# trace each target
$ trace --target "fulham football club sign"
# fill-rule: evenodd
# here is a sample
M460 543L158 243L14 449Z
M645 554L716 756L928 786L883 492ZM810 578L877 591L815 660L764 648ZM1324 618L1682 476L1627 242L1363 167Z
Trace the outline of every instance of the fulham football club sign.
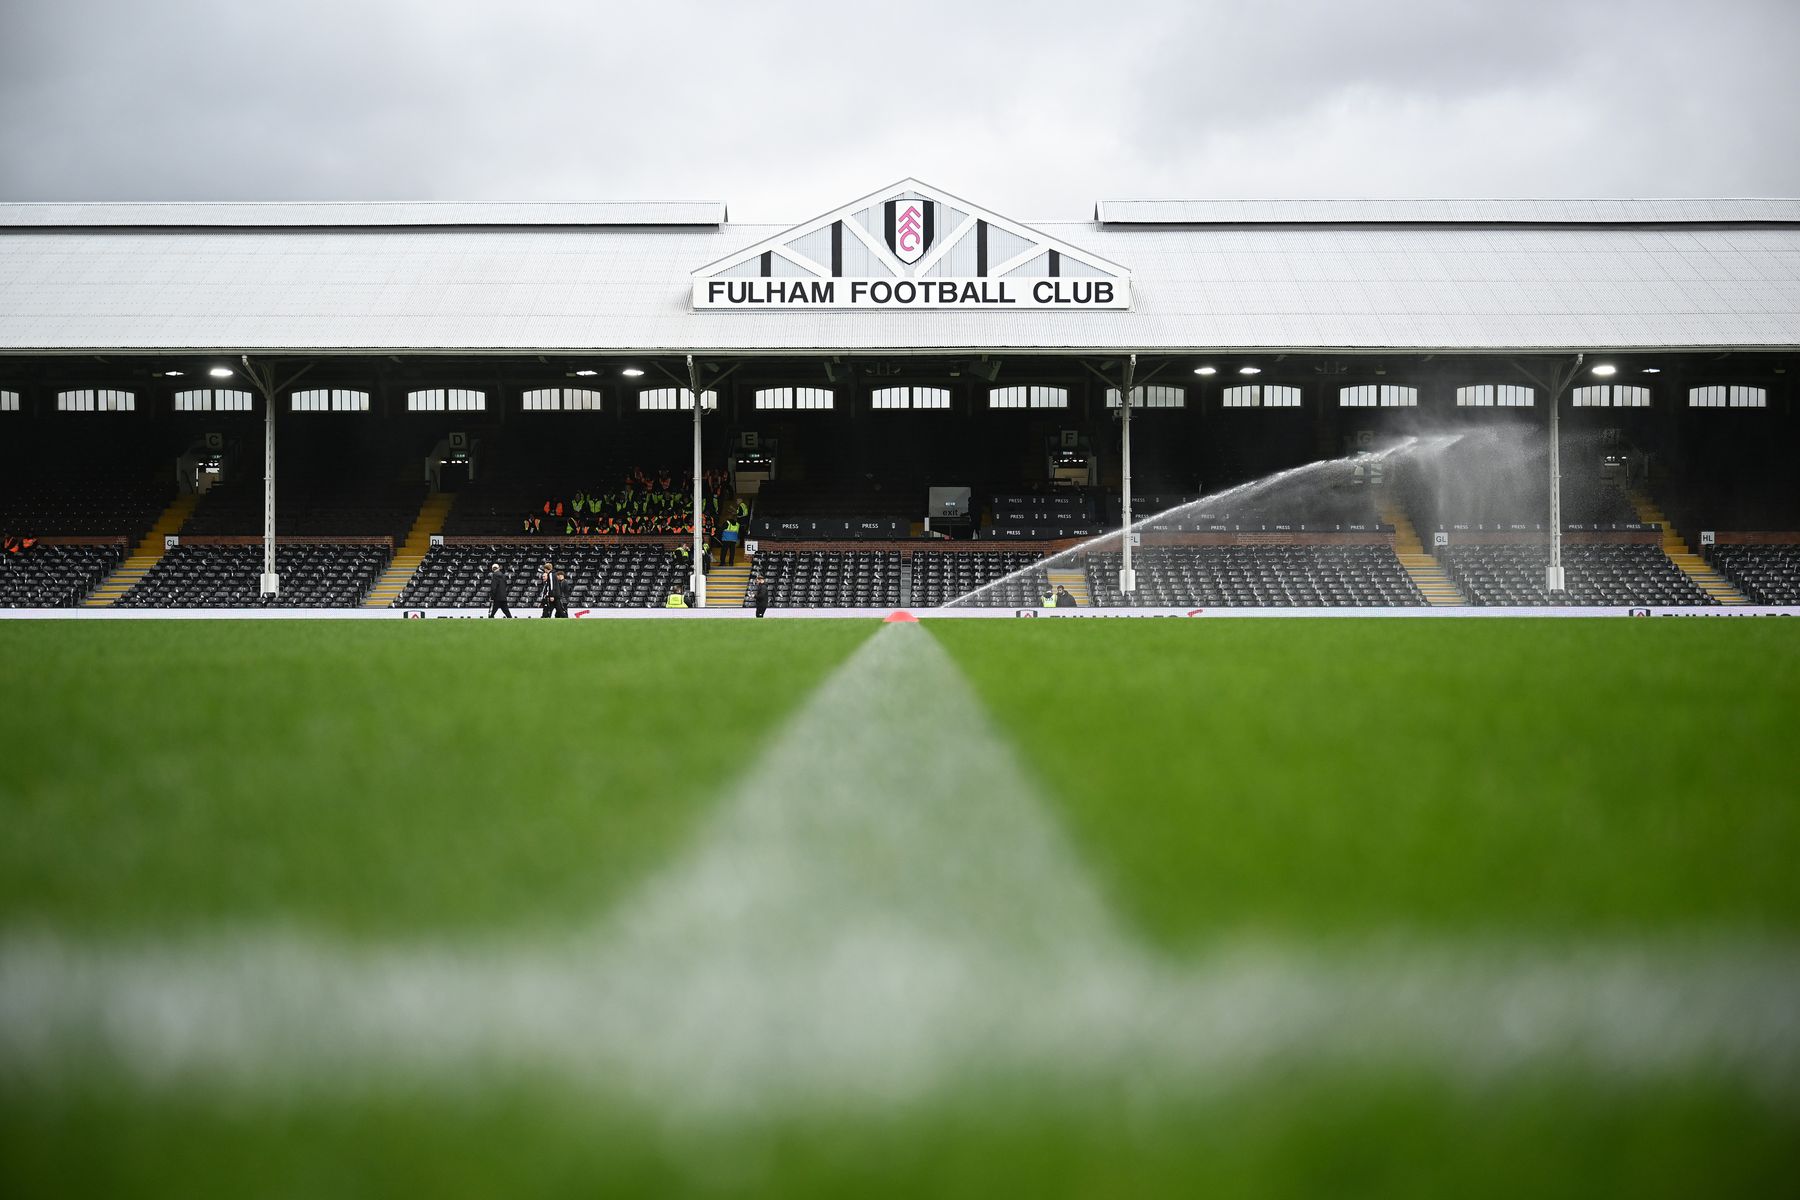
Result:
M897 310L1115 310L1131 308L1131 278L1123 266L914 180L904 180L694 271L692 301L695 310L756 312L846 309Z

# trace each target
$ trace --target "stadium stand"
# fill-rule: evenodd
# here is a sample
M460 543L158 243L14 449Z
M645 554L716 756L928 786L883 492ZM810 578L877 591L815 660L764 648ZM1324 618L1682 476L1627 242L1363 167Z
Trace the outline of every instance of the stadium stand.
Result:
M1729 544L1703 547L1704 557L1753 603L1768 605L1800 605L1800 544Z
M918 550L912 554L910 567L912 604L917 607L937 607L1040 561L1042 555L1033 551L940 552ZM990 589L968 603L978 607L1038 607L1047 584L1047 575L1041 568Z
M834 607L895 607L901 603L901 555L899 551L793 551L764 549L755 558L754 568L768 581L771 606L811 608ZM746 595L744 606L754 605L753 595Z
M387 562L390 550L378 544L291 543L277 546L277 569L281 578L280 597L266 602L259 594L263 550L256 545L184 544L172 548L116 605L123 608L206 608L229 607L339 608L358 606Z
M1454 545L1441 549L1439 557L1457 586L1470 604L1489 606L1540 606L1558 604L1578 606L1703 606L1714 602L1655 546L1644 544L1589 544L1565 545L1563 555L1567 593L1554 599L1545 589L1545 571L1550 560L1547 546L1531 544Z
M0 554L0 607L19 608L76 607L119 563L126 553L123 541L115 544L97 545L38 544Z
M532 608L537 597L537 575L540 564L547 560L566 572L571 585L571 606L620 608L661 606L672 587L684 580L686 574L666 548L657 544L610 545L507 543L434 545L393 607L410 608L488 608L488 574L493 563L499 562L509 581L508 604L515 610Z
M389 537L396 543L404 541L428 490L423 483L370 480L280 480L277 485L276 526L277 537ZM218 484L204 495L182 530L183 536L248 536L262 533L263 484L260 478Z
M1308 546L1254 545L1246 546L1145 547L1133 556L1139 591L1129 599L1117 588L1122 556L1116 553L1094 553L1087 557L1089 591L1095 606L1332 607L1407 607L1424 605L1424 598L1390 548L1379 545Z

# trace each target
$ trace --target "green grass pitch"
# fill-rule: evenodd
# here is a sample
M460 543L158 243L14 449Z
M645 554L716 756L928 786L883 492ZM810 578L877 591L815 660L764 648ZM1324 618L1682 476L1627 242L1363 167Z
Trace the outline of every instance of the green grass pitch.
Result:
M1333 952L1365 946L1755 945L1794 956L1800 912L1800 623L1777 620L1387 620L928 621L1122 926L1164 960L1196 962L1223 947L1268 944ZM0 622L0 934L106 947L278 930L357 947L494 945L557 936L609 911L675 860L811 693L878 631L875 621ZM53 1084L11 1072L0 1041L0 1189L11 1195L269 1196L810 1195L1771 1195L1791 1185L1800 1120L1795 1088L1763 1089L1728 1071L1637 1076L1543 1065L1470 1084L1418 1063L1283 1061L1215 1087L1174 1095L1001 1076L869 1108L784 1112L692 1127L656 1101L501 1068L466 1089L399 1076L388 1086L269 1088L199 1078L146 1083L99 1055L73 1057Z

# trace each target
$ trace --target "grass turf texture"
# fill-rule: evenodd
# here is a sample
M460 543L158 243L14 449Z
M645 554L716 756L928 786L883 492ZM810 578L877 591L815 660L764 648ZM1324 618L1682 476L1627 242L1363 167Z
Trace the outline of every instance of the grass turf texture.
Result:
M942 622L931 625L1029 759L1115 901L1162 942L1263 930L1352 936L1372 928L1545 934L1655 931L1694 925L1792 933L1800 923L1800 742L1800 621L1386 620Z
M1027 759L1080 853L1133 926L1178 954L1212 938L1523 937L1793 934L1797 912L1800 630L1783 621L1403 621L929 622ZM762 737L873 628L862 622L669 622L472 627L459 623L0 623L0 755L0 923L72 934L168 936L217 923L298 925L356 937L487 935L584 921L671 856ZM1795 1113L1730 1081L1678 1080L1649 1088L1584 1079L1517 1079L1473 1092L1428 1081L1301 1070L1233 1089L1224 1099L1143 1110L1130 1096L1074 1097L1028 1087L944 1098L886 1116L783 1120L699 1140L631 1107L520 1080L473 1094L268 1099L114 1088L103 1069L53 1094L0 1092L0 1187L13 1194L454 1195L764 1191L774 1194L1188 1194L1199 1187L1259 1195L1771 1194L1792 1164Z
M506 623L225 622L0 624L0 693L8 697L0 754L9 766L1 785L0 912L10 924L41 920L57 929L168 932L204 922L281 922L353 934L468 931L584 920L673 850L759 739L872 630L864 623Z

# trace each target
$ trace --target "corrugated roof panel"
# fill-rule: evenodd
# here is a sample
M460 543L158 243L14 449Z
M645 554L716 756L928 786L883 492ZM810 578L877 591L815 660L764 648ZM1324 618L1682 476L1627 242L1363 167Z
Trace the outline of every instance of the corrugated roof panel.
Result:
M0 203L0 227L37 228L100 227L141 228L235 227L239 228L440 226L723 226L727 216L723 202L345 202L9 203Z
M695 313L689 309L690 271L768 235L768 227L665 229L502 228L365 230L90 229L0 230L0 350L81 351L152 349L519 351L701 349L720 351L1099 348L1186 349L1330 348L1531 349L1619 346L1800 346L1800 229L1406 228L1100 229L1082 222L1057 228L1061 237L1132 269L1135 307L1129 312Z
M1617 199L1613 200L1505 199L1261 200L1105 200L1096 207L1096 221L1109 225L1380 224L1525 224L1800 223L1800 200L1747 198L1743 199Z

